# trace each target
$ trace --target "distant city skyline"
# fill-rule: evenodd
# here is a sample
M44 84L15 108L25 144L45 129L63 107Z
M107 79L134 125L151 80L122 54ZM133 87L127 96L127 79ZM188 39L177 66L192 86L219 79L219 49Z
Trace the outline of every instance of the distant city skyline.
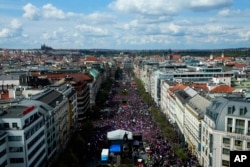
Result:
M56 49L91 49L95 48L106 49L210 49L229 48L250 47L250 0L244 0L165 0L71 0L73 1L49 0L0 0L0 48L15 49L35 49L44 44Z

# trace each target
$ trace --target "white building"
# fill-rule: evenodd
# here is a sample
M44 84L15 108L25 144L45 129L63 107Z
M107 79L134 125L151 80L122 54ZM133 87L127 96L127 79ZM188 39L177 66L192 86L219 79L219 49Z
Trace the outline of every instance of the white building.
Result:
M4 131L1 130L0 133L0 166L3 167L7 166L8 162L8 153L7 155L8 150L7 143L7 136L8 134Z
M152 93L151 92L151 78L152 72L156 70L158 68L159 64L159 63L151 61L152 60L147 60L143 61L140 65L140 79L142 82L144 86L146 92Z
M201 127L202 129L201 152L201 164L205 167L229 167L229 159L230 151L237 150L243 150L250 151L250 105L249 100L238 97L220 97L212 102L212 104L208 107Z
M69 140L70 134L70 117L73 116L69 114L69 102L67 98L57 91L49 89L47 91L30 97L32 99L26 99L10 105L6 107L1 108L0 127L0 157L1 155L0 164L12 167L18 166L25 166L29 167L49 165L58 153L59 152L64 150Z
M211 103L210 101L198 94L195 94L186 104L184 122L184 136L188 144L189 150L193 153L191 154L196 155L197 158L200 159L201 143L201 122L205 114L206 110L206 109Z
M12 105L5 109L1 117L1 131L6 132L8 137L7 138L7 146L8 166L12 167L27 166L38 166L46 163L46 145L45 128L44 121L43 117L39 111L42 104L38 105L38 106L31 102L24 102L18 104Z
M90 83L88 83L89 87L90 101L90 106L93 107L95 105L97 94L101 86L102 80L102 78L99 71L96 69L93 68L89 70L89 74L93 77L93 81Z
M231 77L213 77L211 81L216 84L217 84L217 85L222 83L227 85L230 86L231 86Z
M160 107L162 112L167 116L171 115L169 113L169 102L168 97L169 99L168 92L168 88L169 90L170 86L173 86L177 83L171 82L173 81L161 80L161 96Z
M42 93L33 96L30 98L44 103L49 107L46 108L41 112L44 116L46 128L46 137L48 146L47 151L48 158L49 160L54 159L56 154L64 150L68 142L70 136L69 109L68 99L61 93L53 89L48 89Z

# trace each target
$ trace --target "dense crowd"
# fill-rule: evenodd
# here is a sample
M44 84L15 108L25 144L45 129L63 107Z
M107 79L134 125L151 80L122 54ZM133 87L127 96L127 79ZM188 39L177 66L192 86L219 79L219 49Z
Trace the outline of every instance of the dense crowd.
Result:
M107 99L105 106L116 112L103 115L103 117L97 121L94 121L95 130L95 134L91 140L89 144L92 151L93 157L100 157L101 152L102 148L106 148L110 145L107 140L107 132L119 129L130 131L135 135L137 134L142 136L143 141L144 145L141 147L134 147L131 155L134 165L138 165L146 167L169 167L196 166L196 158L189 153L189 159L184 161L177 157L173 150L173 143L162 135L162 131L157 125L151 116L149 112L149 106L143 102L136 87L131 86L130 82L115 82ZM142 159L142 162L137 164L138 159ZM145 156L142 158L142 153Z

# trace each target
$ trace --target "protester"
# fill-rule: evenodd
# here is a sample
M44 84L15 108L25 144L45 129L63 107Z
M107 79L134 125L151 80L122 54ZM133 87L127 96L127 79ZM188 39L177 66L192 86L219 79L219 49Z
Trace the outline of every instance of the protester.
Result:
M143 161L143 167L173 167L192 166L196 164L196 158L190 154L188 161L183 161L177 157L173 150L173 144L171 141L164 137L161 130L154 121L148 110L149 110L149 106L143 102L135 86L130 86L129 82L126 83L118 83L114 84L107 100L106 106L110 106L112 110L118 111L115 114L109 117L104 117L98 121L94 121L95 130L95 134L92 138L90 142L93 150L93 156L100 157L101 152L102 148L108 148L107 132L119 129L130 131L134 134L141 134L143 139L144 146L140 147L134 148L131 158L133 161L134 165L138 164L136 159L140 159L142 152L148 156L142 160L140 160L140 167Z

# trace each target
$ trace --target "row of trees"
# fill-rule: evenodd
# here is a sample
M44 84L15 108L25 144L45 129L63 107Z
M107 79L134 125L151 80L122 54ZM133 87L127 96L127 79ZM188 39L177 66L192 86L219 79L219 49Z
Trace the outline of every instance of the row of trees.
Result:
M85 121L86 122L82 128L82 130L80 131L75 132L71 137L70 141L67 148L58 156L51 166L54 167L79 167L83 164L86 157L87 144L93 134L94 130L94 126L93 125L92 120L97 118L100 114L100 106L102 106L106 100L106 96L107 97L112 86L113 80L109 78L107 78L107 80L101 85L101 89L98 93L96 100L96 105L93 107L91 112L89 112L88 116L90 119Z
M77 132L72 135L67 148L63 151L65 152L60 153L56 159L52 164L51 166L54 167L80 167L82 163L83 159L87 149L87 141L89 141L94 129L93 125L91 121L86 121L86 122L82 128L82 130Z
M170 124L165 115L161 112L159 108L155 106L152 98L145 90L145 89L140 79L134 77L135 79L135 81L137 85L137 89L143 101L151 106L150 108L150 112L153 118L158 125L161 129L163 133L164 137L168 138L173 144L174 142L174 151L177 156L183 160L187 160L188 159L188 155L186 151L184 146L179 142L179 139L176 139L179 137L174 126ZM134 76L134 74L132 75Z

